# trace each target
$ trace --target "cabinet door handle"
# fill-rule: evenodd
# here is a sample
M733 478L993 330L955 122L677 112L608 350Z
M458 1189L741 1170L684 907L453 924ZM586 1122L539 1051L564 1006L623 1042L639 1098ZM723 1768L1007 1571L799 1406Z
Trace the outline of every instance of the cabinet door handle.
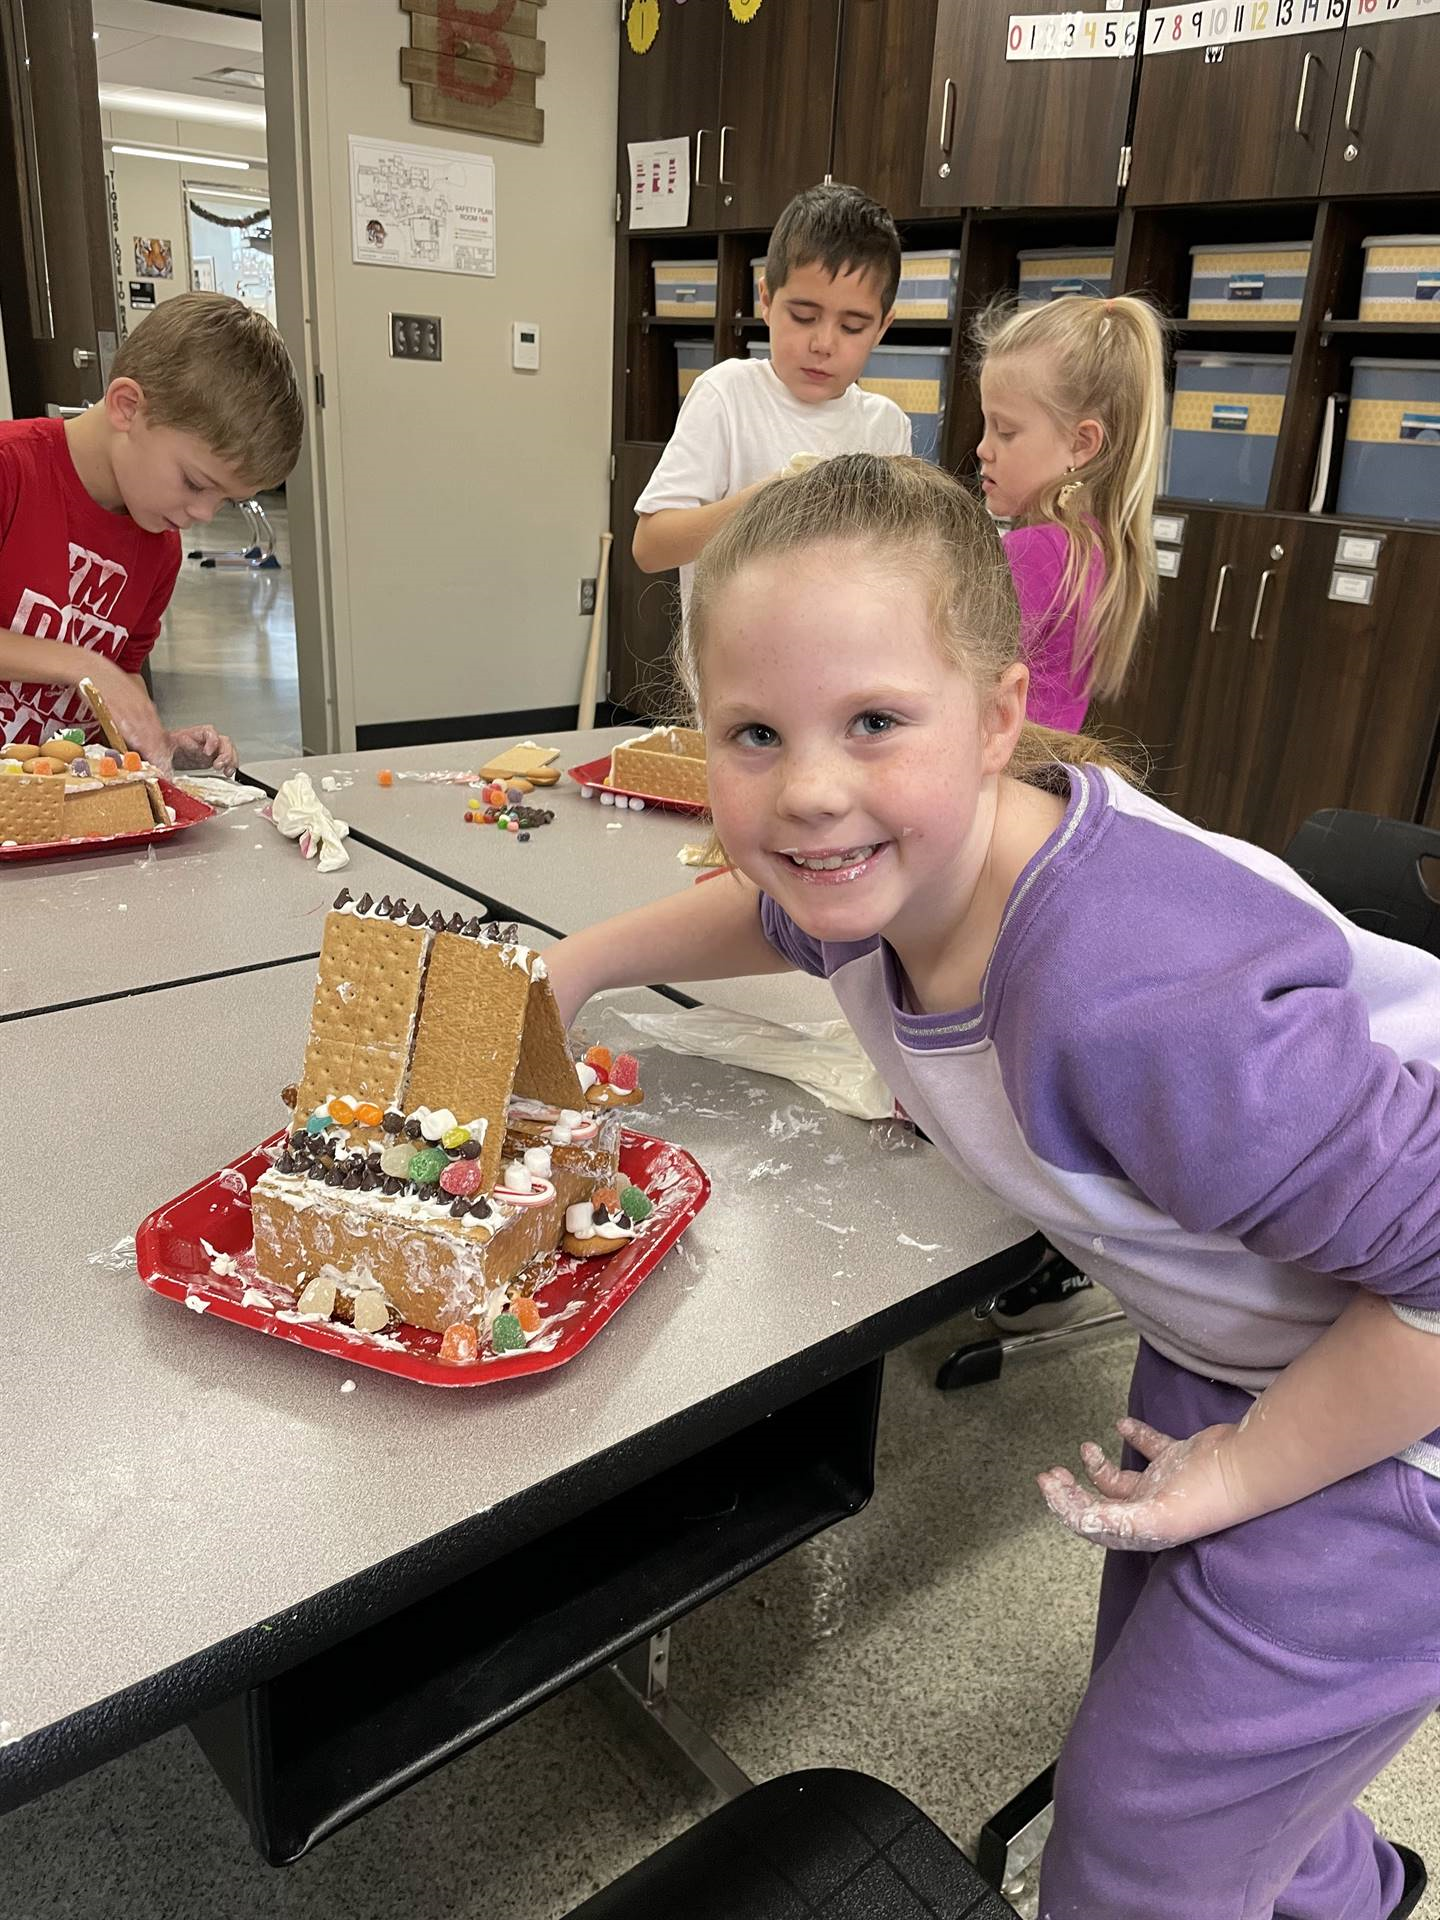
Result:
M697 130L696 139L696 148L694 186L700 187L710 183L703 182L702 173L703 141L707 134L713 131L702 126Z
M1352 68L1345 112L1345 132L1358 136L1360 129L1355 123L1355 108L1360 75L1363 61L1370 56L1368 48L1361 46L1356 48Z
M1231 564L1227 563L1220 566L1209 626L1209 631L1212 635L1217 631L1225 586L1232 569Z
M952 144L954 128L954 117L957 95L954 80L948 77L945 82L942 109L942 118L939 143L941 152L948 156Z
M732 185L727 170L728 136L734 131L733 126L721 125L719 139L718 185Z
M1294 130L1297 135L1303 135L1303 121L1307 92L1309 71L1316 55L1307 51L1304 56L1294 119Z
M1260 639L1259 629L1265 599L1269 584L1274 577L1274 569L1268 569L1262 572L1249 634L1250 639L1255 642Z

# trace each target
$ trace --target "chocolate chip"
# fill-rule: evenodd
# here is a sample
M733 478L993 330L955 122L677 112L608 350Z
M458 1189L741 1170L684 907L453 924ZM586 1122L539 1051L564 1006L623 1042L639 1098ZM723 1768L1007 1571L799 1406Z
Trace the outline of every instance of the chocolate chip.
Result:
M309 1178L317 1180L324 1180L327 1170L323 1163L318 1159L313 1159L305 1170Z
M633 1230L635 1224L628 1214L622 1210L617 1216L616 1223L621 1229L628 1231Z
M369 915L374 905L373 897L367 892L363 893L357 904L356 911L358 915Z
M482 1196L469 1201L469 1211L472 1217L481 1220L487 1219L492 1211L491 1203Z
M405 1183L399 1176L385 1176L383 1184L384 1192L388 1195L397 1195L404 1189Z
M466 1198L461 1196L455 1198L452 1202L449 1209L451 1216L458 1219L464 1217L469 1210L470 1204Z
M383 1177L374 1165L367 1163L362 1176L361 1184L364 1190L373 1191L379 1186Z
M417 904L410 912L408 916L408 924L412 927L419 927L426 924L426 916L422 907Z
M352 1164L344 1174L343 1185L350 1190L358 1190L362 1185L364 1178L364 1168Z
M428 1202L439 1200L441 1191L437 1181L431 1181L423 1184L417 1183L415 1190L419 1199Z
M446 930L453 934L461 934L463 925L463 916L458 912L454 912L447 924Z
M401 1112L392 1109L385 1112L382 1118L382 1130L389 1135L398 1134L403 1131L405 1124L405 1116Z
M483 933L482 924L478 916L467 921L462 930L464 936L470 938L481 937Z
M332 1187L341 1186L344 1182L345 1176L341 1168L337 1165L332 1165L325 1172L324 1176L325 1184Z
M404 1121L403 1130L406 1137L413 1139L421 1137L422 1131L422 1121L418 1118L412 1117Z
M390 909L390 918L397 921L404 920L409 911L409 904L402 896L394 902Z
M467 1160L477 1159L481 1156L483 1149L480 1141L472 1137L458 1148L456 1157Z
M288 1175L296 1172L296 1162L289 1151L283 1151L274 1163L275 1170L279 1173Z
M517 836L518 843L528 843L531 837L529 831L521 831Z
M298 1088L292 1084L282 1088L281 1095L282 1102L285 1106L293 1111L297 1104L298 1098Z
M333 903L333 910L341 910L350 902L353 897L347 887L342 888Z
M308 1152L309 1144L309 1135L302 1129L298 1129L291 1132L288 1138L288 1147L296 1152Z
M610 1219L609 1210L602 1204L597 1204L593 1210L593 1220L595 1225L600 1226L608 1223Z
M392 903L389 895L384 895L375 910L378 917L388 917L392 909Z
M445 918L437 909L430 916L428 925L431 930L438 933L445 930Z

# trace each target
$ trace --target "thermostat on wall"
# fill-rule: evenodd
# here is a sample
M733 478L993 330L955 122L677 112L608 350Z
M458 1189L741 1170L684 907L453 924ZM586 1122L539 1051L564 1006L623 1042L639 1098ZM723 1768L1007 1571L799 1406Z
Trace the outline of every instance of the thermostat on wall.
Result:
M518 370L538 370L540 366L540 330L536 323L512 322L512 366Z

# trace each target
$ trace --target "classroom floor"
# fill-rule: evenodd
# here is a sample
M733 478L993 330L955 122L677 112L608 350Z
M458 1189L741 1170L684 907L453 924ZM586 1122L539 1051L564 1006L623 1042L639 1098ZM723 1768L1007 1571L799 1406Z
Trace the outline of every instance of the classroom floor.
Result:
M283 495L267 495L263 503L275 533L280 569L206 568L185 560L151 660L154 698L168 727L209 722L234 739L244 762L300 753L300 723L288 517ZM246 521L236 509L225 508L210 526L182 535L187 551L218 552L242 547L247 537Z
M982 1821L1054 1756L1083 1684L1099 1555L1051 1521L1032 1482L1035 1470L1074 1455L1083 1436L1104 1437L1122 1406L1133 1345L1126 1336L1096 1336L1016 1361L998 1383L943 1396L931 1386L938 1361L977 1325L970 1317L902 1348L887 1363L876 1496L867 1510L711 1603L675 1630L670 1669L675 1696L754 1778L812 1765L848 1765L878 1774L910 1794L968 1849ZM553 1920L695 1819L703 1803L583 1685L563 1695L280 1872L258 1863L235 1809L182 1729L0 1820L5 1920L388 1920ZM1365 1797L1381 1828L1440 1863L1440 1719L1433 1719ZM1430 1896L1416 1920L1440 1917L1440 1897Z

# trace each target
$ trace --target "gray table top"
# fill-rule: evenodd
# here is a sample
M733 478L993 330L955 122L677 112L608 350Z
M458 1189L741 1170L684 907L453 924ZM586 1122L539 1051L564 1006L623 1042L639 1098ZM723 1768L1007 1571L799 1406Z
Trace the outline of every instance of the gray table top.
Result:
M504 738L250 764L244 773L273 787L302 768L315 783L332 776L343 784L325 797L330 808L387 850L489 893L517 913L565 933L677 891L694 882L696 870L679 863L681 846L704 838L706 828L697 817L657 808L623 812L580 797L580 789L567 777L535 797L556 816L524 846L508 835L464 822L467 787L398 779L390 789L379 787L375 774L384 767L396 773L475 769L514 740ZM561 747L561 769L595 759L638 730L632 727L545 734L540 743Z
M317 953L324 912L341 888L422 899L430 910L479 912L477 903L354 841L349 866L334 875L322 874L250 804L153 847L16 864L0 871L0 1017Z
M263 1650L263 1625L385 1561L873 1318L1025 1236L1024 1224L966 1185L914 1136L833 1115L782 1082L641 1048L647 1125L692 1149L714 1182L711 1204L595 1343L567 1366L529 1381L445 1392L413 1385L186 1311L139 1284L128 1239L141 1216L268 1134L282 1116L277 1092L298 1070L314 970L304 963L164 989L145 998L39 1014L10 1027L6 1063L11 1084L52 1084L56 1062L87 1062L136 1118L85 1140L83 1178L65 1151L6 1154L0 1162L0 1215L6 1222L0 1387L7 1437L7 1494L0 1511L0 1773L25 1769L46 1728L147 1682L236 1634ZM608 1043L634 1045L634 1033L597 1002L585 1024ZM616 1008L656 1002L637 993L614 998Z

